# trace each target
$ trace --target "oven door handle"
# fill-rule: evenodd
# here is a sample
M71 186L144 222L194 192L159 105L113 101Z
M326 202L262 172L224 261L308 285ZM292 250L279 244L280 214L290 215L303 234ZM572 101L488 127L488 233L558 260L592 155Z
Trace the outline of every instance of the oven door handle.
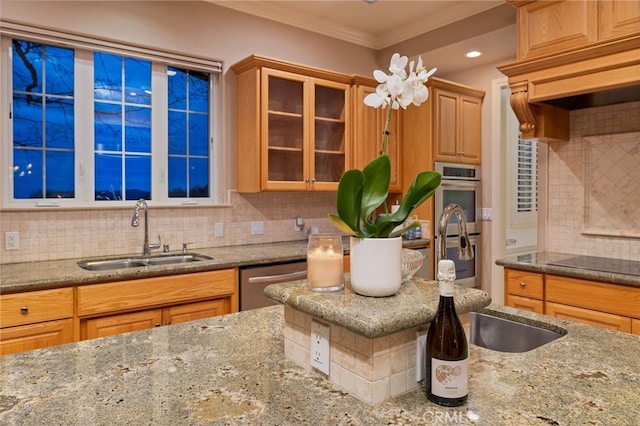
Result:
M251 284L265 283L269 284L273 283L277 283L294 280L306 278L307 274L307 270L303 271L300 271L289 273L275 275L271 275L251 277L247 280Z

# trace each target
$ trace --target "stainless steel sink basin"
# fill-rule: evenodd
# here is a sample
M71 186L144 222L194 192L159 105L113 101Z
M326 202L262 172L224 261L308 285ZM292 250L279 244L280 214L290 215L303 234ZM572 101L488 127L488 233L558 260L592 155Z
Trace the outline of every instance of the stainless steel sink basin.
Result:
M486 313L470 312L470 343L496 351L513 353L526 352L542 346L567 334L566 330L549 324L537 323L532 324L520 322L515 318L501 317Z
M112 259L84 260L77 262L78 266L86 270L97 271L132 268L140 267L186 263L208 260L213 259L210 257L193 253L175 255L163 255L132 257Z

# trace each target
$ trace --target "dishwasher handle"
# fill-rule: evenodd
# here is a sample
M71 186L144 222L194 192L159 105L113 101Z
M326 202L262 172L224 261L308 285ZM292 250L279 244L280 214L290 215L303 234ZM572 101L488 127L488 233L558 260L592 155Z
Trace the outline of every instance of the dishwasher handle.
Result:
M247 280L251 284L265 283L268 284L277 283L299 279L306 278L307 274L306 270L300 271L282 274L274 275L267 275L263 276L251 277Z

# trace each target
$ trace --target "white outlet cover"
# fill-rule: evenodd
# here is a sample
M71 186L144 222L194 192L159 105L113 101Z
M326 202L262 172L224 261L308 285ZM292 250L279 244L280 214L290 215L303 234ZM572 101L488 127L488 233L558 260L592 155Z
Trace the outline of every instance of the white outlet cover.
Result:
M15 231L11 231L9 232L5 232L5 249L8 250L18 250L20 246L19 241L19 232Z
M330 326L321 323L314 320L311 320L311 326L310 365L327 375L329 375L330 358Z
M262 221L252 221L251 224L251 234L254 235L259 235L264 234L264 222Z

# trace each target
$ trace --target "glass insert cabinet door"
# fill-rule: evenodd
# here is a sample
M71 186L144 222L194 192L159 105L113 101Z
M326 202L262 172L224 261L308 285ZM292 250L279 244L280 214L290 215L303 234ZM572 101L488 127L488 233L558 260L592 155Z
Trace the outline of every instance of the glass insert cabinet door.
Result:
M262 150L261 179L265 188L271 190L294 190L335 191L340 178L346 169L347 161L346 139L348 134L347 123L348 85L309 77L277 70L263 69Z

